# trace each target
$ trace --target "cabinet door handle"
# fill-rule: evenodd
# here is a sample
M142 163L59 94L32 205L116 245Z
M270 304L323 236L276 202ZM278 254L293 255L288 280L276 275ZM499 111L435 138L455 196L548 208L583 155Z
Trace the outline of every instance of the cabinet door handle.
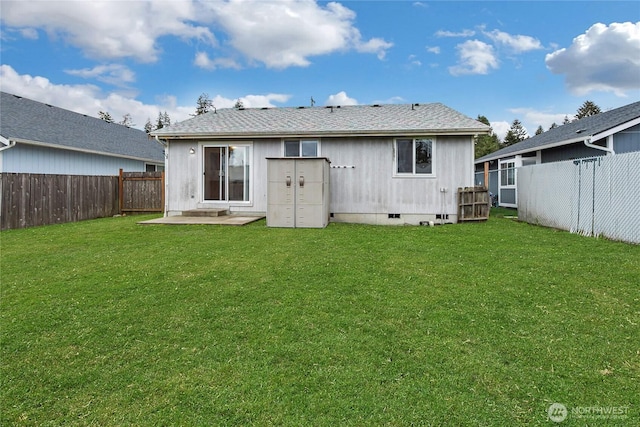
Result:
M304 176L300 176L299 179L299 185L300 187L304 187Z
M286 186L289 187L291 186L291 176L286 176Z

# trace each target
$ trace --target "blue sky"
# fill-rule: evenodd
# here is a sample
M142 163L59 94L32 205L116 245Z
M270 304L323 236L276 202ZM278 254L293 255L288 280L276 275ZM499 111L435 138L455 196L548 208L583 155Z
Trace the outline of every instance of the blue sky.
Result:
M469 116L485 115L501 137L515 118L521 120L531 135L540 124L546 129L552 122L561 123L565 115L571 116L585 100L592 100L605 111L640 100L640 3L617 1L495 1L491 2L419 1L209 0L115 1L0 1L1 34L0 59L0 86L2 90L93 116L107 110L118 122L127 112L141 129L149 117L153 123L160 111L166 111L174 122L188 119L201 92L209 94L217 108L231 107L239 98L246 107L310 105L311 96L318 105L441 102Z

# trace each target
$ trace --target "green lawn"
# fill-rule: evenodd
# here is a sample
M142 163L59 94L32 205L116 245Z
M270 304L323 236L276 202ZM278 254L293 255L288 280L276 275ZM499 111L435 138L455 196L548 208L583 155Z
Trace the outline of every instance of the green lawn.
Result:
M242 227L204 226L137 226L136 221L144 217L124 217L1 232L0 425L294 425L298 426L513 425L555 425L546 414L551 402L563 403L570 413L563 425L640 425L640 246L583 237L501 218L506 212L499 210L488 222L431 227L393 227L333 224L325 229L270 229L261 221ZM593 407L625 412L617 418L579 418L570 411Z

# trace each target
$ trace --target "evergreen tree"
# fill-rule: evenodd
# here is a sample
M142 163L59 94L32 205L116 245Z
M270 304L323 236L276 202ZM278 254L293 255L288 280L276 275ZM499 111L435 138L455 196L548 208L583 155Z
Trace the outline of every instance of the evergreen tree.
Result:
M167 112L163 112L165 113L159 112L156 122L155 130L157 130L170 126L171 122L170 118Z
M553 129L558 127L558 126L554 121L549 128L549 130Z
M239 99L238 99L233 107L237 109L244 108L244 106L243 102Z
M582 105L577 111L576 115L576 119L579 119L601 113L601 108L591 101L587 100Z
M195 113L191 116L196 116L204 114L210 111L213 106L213 102L206 93L202 93L197 100L197 105Z
M475 153L475 158L478 158L496 151L500 148L500 143L498 138L496 134L492 131L487 135L477 135L474 141ZM479 115L477 120L489 126L490 126L489 120L484 116Z
M151 124L150 118L148 118L146 123L145 124L144 129L147 134L154 130L153 127L152 122Z
M111 115L107 112L99 111L98 116L99 114L99 118L109 123L114 123L114 121Z
M156 121L155 131L163 128L164 126L163 117L162 112L160 112Z
M512 123L512 124L506 135L503 143L506 147L517 143L523 140L528 138L527 132L520 121L516 118Z
M131 114L127 113L123 116L123 119L119 124L129 127L134 127L135 125L132 120Z
M571 121L566 114L565 116L562 124L564 125L570 123Z
M535 133L535 135L539 135L545 132L544 131L544 130L542 126L540 125L537 129Z

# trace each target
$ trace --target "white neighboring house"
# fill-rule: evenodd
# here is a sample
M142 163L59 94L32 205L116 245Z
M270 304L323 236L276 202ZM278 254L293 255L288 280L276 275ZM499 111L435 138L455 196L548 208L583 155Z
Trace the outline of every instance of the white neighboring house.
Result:
M333 221L379 224L417 224L423 221L457 222L457 189L474 185L474 135L490 132L489 127L439 103L425 104L336 106L319 107L218 109L151 133L167 146L165 215L173 216L189 210L220 208L237 213L265 214L267 209L267 157L326 157L331 162L330 177L330 215Z
M640 101L565 124L475 160L476 168L476 184L487 186L492 194L497 194L499 206L517 208L517 171L519 167L530 165L582 158L619 154L640 151Z
M159 171L164 170L164 158L163 147L142 131L81 114L0 91L0 172L69 175L102 175L113 176L118 175L120 169L129 172Z

